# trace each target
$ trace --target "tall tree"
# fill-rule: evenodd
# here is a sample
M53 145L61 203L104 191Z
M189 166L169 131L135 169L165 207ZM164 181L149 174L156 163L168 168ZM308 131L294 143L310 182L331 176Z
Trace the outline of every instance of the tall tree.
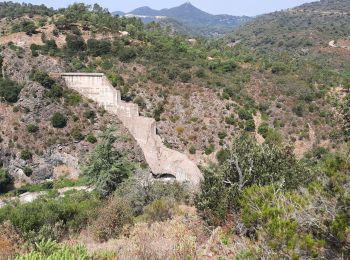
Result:
M134 169L134 165L128 161L122 153L114 148L113 145L117 139L114 135L112 129L108 129L101 135L102 139L102 143L97 145L95 149L90 156L87 163L82 170L83 175L87 176L89 180L90 184L94 185L97 192L103 197L110 195L117 187L121 183L132 173Z

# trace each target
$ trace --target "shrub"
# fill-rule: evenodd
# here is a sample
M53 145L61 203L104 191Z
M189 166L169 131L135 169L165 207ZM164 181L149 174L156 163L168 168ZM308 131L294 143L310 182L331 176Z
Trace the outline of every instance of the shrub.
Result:
M149 180L140 180L135 178L131 178L120 185L116 190L115 195L127 200L132 208L134 215L138 216L143 214L145 207L153 202L157 200L164 199L177 202L175 203L184 203L188 198L184 185L177 182L172 182L166 183L157 181Z
M303 116L305 111L305 107L304 103L299 103L294 107L292 108L294 109L292 109L295 114L300 117L302 117Z
M105 206L104 205L98 213L98 217L92 224L93 232L96 238L101 241L106 241L110 239L117 238L122 232L124 227L133 223L133 219L132 210L129 205L126 201L116 197L108 200Z
M162 222L172 218L175 213L175 203L174 201L169 199L162 198L152 202L151 204L145 207L144 212L144 217L146 221L151 223L154 222Z
M72 90L68 90L64 92L64 96L65 104L72 106L76 106L80 104L82 100L80 94Z
M70 133L74 140L79 141L84 140L85 137L84 136L81 132L81 130L77 128L75 128L70 132L72 133Z
M115 87L124 85L124 83L125 83L123 78L122 77L122 76L115 74L112 74L108 75L108 78L113 86Z
M54 84L50 90L50 91L47 92L46 95L47 96L50 98L60 98L62 97L64 92L62 87L56 84Z
M192 146L189 148L189 153L192 154L196 154L196 148Z
M302 196L298 193L282 192L272 185L268 186L261 186L255 185L245 189L242 195L240 202L242 206L242 219L247 228L251 230L260 230L256 233L260 241L265 241L266 245L279 255L286 255L293 256L297 251L299 256L305 256L302 258L320 257L324 250L324 241L317 239L311 231L302 227L298 221L305 222L299 216L304 216L311 204L310 199L306 196ZM290 219L290 213L297 217ZM319 222L315 218L313 221ZM323 205L318 206L323 207Z
M146 109L146 104L144 99L140 96L137 96L133 101L133 103L136 103L139 107L144 109L145 107Z
M118 54L120 61L124 62L128 62L135 58L137 55L136 51L132 48L122 48L119 52Z
M86 49L86 45L84 40L80 35L72 34L68 34L66 37L66 45L68 49L74 53L76 53L80 51L84 51Z
M190 73L186 72L182 72L179 76L181 81L184 83L186 83L190 81L192 77L192 75Z
M91 133L86 136L86 140L91 143L96 143L97 142L97 138Z
M20 159L27 160L31 160L32 158L32 154L29 150L25 149L27 150L22 150L21 153L20 157L22 158Z
M12 178L11 177L8 173L8 172L3 169L0 168L0 193L6 192L8 187L12 182Z
M230 151L227 149L223 149L219 151L218 151L216 155L216 157L219 163L222 164L224 163L229 159L230 155Z
M251 137L243 136L234 140L227 160L220 165L215 167L211 167L204 172L204 180L201 186L201 193L196 201L197 207L204 212L207 218L212 222L223 221L229 210L237 209L239 203L237 200L240 196L243 189L255 184L266 185L273 183L277 183L284 189L296 189L308 183L313 177L313 171L303 163L296 160L291 147L281 148L274 145L258 145Z
M269 130L269 127L267 123L263 123L259 126L258 131L259 135L260 133L265 139L267 135Z
M245 120L249 120L253 119L251 111L242 108L238 110L238 114L240 119Z
M66 193L64 197L55 197L57 196L40 198L30 203L15 205L9 205L0 209L0 222L8 220L23 233L26 238L32 241L37 241L41 239L40 236L45 239L60 239L54 235L59 233L53 231L58 228L62 231L78 232L87 225L89 219L94 216L94 213L101 202L94 195L84 192L71 192L70 194Z
M255 121L252 119L248 120L246 122L245 130L249 132L254 132L255 130Z
M55 80L50 77L46 72L42 71L34 71L36 72L32 72L31 76L30 74L30 79L39 83L43 86L48 89L51 89L54 84L55 84Z
M113 130L109 129L101 135L103 142L95 147L95 150L91 154L87 163L82 170L82 174L87 177L89 183L94 185L96 190L100 196L105 197L112 193L117 187L121 183L131 174L134 169L134 165L128 161L122 153L114 149L113 145L117 138L113 134Z
M30 133L34 133L38 132L39 128L38 125L34 124L29 124L27 127L27 131Z
M56 112L56 114L55 112L51 118L51 122L53 127L58 128L62 128L66 127L67 123L67 118L62 114L58 112Z
M92 120L96 118L96 114L95 111L91 110L88 110L84 112L84 117L86 117L88 119Z
M90 254L85 246L81 245L74 245L60 244L50 239L48 240L44 239L35 244L35 249L28 253L24 255L18 257L19 260L30 259L42 260L47 259L115 259L116 257L114 253L98 253Z
M87 42L87 49L90 54L95 57L100 56L107 54L109 54L111 51L111 45L110 41L104 40L89 39Z
M178 135L179 133L179 135L183 134L185 130L184 127L180 126L177 126L179 127L175 127L177 128L175 129Z
M225 120L226 124L233 125L235 124L236 120L234 116L235 115L231 115L225 118Z
M153 116L156 121L160 121L161 114L165 111L164 108L164 104L162 103L161 103L157 104L157 105L153 112Z
M223 132L219 132L218 135L219 139L223 140L224 139L227 137L227 133L222 131Z
M344 119L342 127L343 128L346 139L349 140L350 138L350 94L348 94L345 99L341 107L341 111Z
M30 167L24 167L23 171L26 176L29 177L32 175L33 171Z
M16 82L6 79L0 78L0 97L4 98L5 100L6 101L10 103L15 103L18 101L18 97L20 93L21 89L21 88Z

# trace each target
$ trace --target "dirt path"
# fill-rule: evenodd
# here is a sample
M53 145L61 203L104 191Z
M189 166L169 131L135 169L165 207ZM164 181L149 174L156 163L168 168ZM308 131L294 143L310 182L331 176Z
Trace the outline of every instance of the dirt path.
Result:
M264 137L258 133L258 130L261 124L262 124L262 120L261 113L258 111L255 116L254 114L253 117L255 124L256 129L255 132L255 137L256 141L260 144L263 144L265 141Z

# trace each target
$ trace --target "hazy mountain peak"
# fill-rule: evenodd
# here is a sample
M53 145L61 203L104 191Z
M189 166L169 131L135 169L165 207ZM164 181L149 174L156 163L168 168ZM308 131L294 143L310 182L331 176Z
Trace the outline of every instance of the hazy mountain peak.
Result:
M173 21L180 23L198 33L208 35L215 35L220 34L226 31L231 30L235 27L249 20L249 17L237 17L229 15L213 15L203 11L191 4L191 2L186 2L181 5L176 7L171 8L167 8L159 10L155 10L147 6L141 7L134 10L124 15L129 16L135 16L141 18L144 22L159 21L161 20L163 23L167 18L167 25ZM177 27L178 23L173 25Z

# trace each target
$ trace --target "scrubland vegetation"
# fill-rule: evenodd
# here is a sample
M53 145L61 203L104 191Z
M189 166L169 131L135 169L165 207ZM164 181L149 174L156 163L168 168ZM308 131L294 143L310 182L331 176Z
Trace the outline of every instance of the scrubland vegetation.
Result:
M155 23L144 25L139 20L111 16L108 11L96 5L90 7L80 4L57 10L5 2L0 5L0 16L10 20L26 15L31 22L15 21L11 30L35 34L41 23L55 26L54 37L42 36L42 45L31 44L29 54L14 44L5 45L20 59L37 59L48 56L64 62L66 71L104 72L113 85L121 90L123 100L136 102L146 115L153 116L158 123L169 122L175 136L185 143L190 155L212 156L214 162L202 165L203 179L198 191L191 186L171 181L154 180L135 156L131 160L127 151L118 148L118 144L129 141L112 129L103 125L103 135L92 131L106 111L93 109L79 94L66 88L63 83L41 70L35 69L27 75L30 81L43 87L43 98L47 106L54 104L67 110L56 110L47 117L48 126L43 127L43 122L30 119L24 127L26 134L34 137L45 131L59 135L57 143L82 142L91 149L85 159L80 161L80 177L75 180L60 178L15 188L14 180L0 158L0 195L5 199L27 192L42 192L39 198L29 203L14 201L0 207L0 258L37 259L166 259L204 259L215 256L219 259L282 259L346 259L350 257L349 173L350 169L350 127L349 60L342 59L336 67L337 60L321 50L318 41L350 34L347 24L333 24L339 31L317 38L315 42L301 42L304 38L291 40L278 30L268 35L274 39L268 40L263 27L259 32L239 31L234 35L244 43L233 46L227 45L227 39L198 39L194 45L181 35L169 35L166 29ZM178 122L186 113L170 116L168 104L171 97L179 97L175 86L184 86L191 91L196 86L212 92L226 110L220 111L220 127L204 138L210 141L202 145L196 143L197 136L187 133L190 125L194 125L196 134L208 127L202 123L207 114L191 115L186 125ZM0 77L0 102L12 107L13 113L29 114L25 108L16 106L20 99L28 97L21 84L11 80L6 74ZM318 16L298 25L294 22L304 19L301 13L290 15L277 13L258 19L283 20L282 26L292 32L311 27L322 19ZM25 166L23 172L27 178L36 173L31 162L40 152L17 144L17 156ZM316 140L302 156L296 157L293 146L296 142L311 137L302 127L316 128ZM150 106L151 95L142 95L142 87L150 83L155 86L157 101ZM127 36L84 39L84 33L99 34L118 34L127 30ZM105 250L91 250L81 238L92 237L94 245L106 246ZM84 186L93 187L93 191L81 190L70 190L61 195L60 188ZM58 48L58 34L66 36L64 45ZM309 48L307 53L295 55L294 49ZM121 243L125 246L107 247L108 243ZM33 15L40 15L42 20L30 20ZM264 140L260 143L255 139L258 133ZM88 132L82 125L83 120L89 127ZM254 30L254 21L246 28ZM341 94L334 93L335 88L341 88ZM261 114L261 123L255 118ZM318 29L328 32L329 27ZM123 248L131 249L126 254ZM15 133L19 126L14 124Z

